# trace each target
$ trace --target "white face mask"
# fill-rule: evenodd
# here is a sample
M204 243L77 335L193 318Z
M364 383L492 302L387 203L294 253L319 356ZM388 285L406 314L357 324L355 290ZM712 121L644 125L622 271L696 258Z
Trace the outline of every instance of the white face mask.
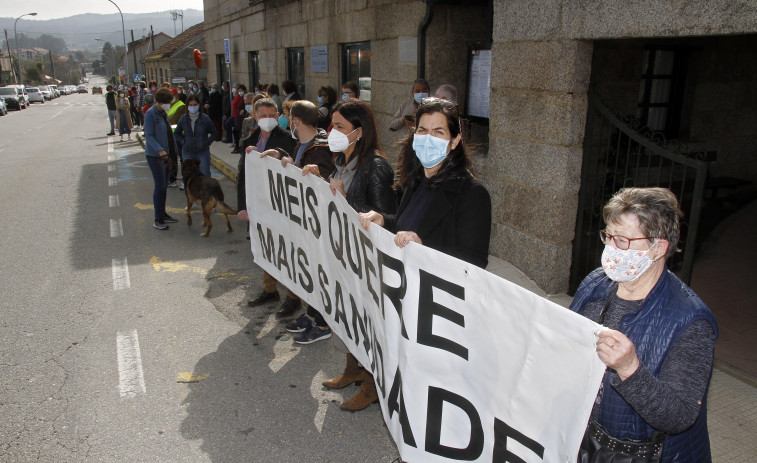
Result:
M171 104L162 104L160 105L163 110L167 112L168 111L171 109Z
M635 280L648 270L653 261L649 256L650 249L658 242L656 241L648 250L636 250L632 249L622 250L610 245L605 245L601 260L603 269L608 277L614 281L621 282L627 282Z
M357 129L357 128L348 134L345 134L334 128L329 134L328 139L328 143L330 151L335 152L342 152L359 139L358 136L353 142L349 142L348 135L354 133Z
M198 114L199 112L199 106L188 106L188 112L193 115Z
M277 120L273 118L262 118L258 120L258 125L261 129L262 131L267 132L271 132L278 124Z

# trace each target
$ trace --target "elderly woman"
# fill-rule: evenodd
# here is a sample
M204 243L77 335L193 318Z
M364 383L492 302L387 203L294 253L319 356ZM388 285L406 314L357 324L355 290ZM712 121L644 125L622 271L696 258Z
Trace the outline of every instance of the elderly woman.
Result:
M605 247L602 257L602 267L589 274L578 289L570 309L607 327L598 336L597 353L608 368L595 403L579 457L580 462L605 461L608 453L622 454L625 448L632 455L656 454L658 459L632 461L659 461L659 453L664 462L704 462L711 461L706 411L706 396L712 372L714 346L717 336L717 324L711 312L699 297L666 267L666 260L676 252L679 238L681 211L676 198L669 190L661 188L625 188L616 193L602 210L606 228L599 233Z

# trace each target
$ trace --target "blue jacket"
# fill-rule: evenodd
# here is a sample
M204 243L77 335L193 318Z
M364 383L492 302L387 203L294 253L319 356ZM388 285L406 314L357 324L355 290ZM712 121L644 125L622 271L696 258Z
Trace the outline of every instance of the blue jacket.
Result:
M191 124L191 119L188 114L181 116L174 131L175 141L182 146L182 152L185 154L202 154L209 153L210 144L217 138L218 133L210 117L206 114L200 112L193 131Z
M668 352L680 335L696 321L704 320L710 323L717 339L718 329L714 316L700 298L669 270L665 269L654 287L644 301L640 310L623 318L618 330L625 334L634 344L640 363L646 366L655 377L659 376L662 365ZM656 431L643 420L614 389L611 380L618 375L608 370L603 381L603 394L600 406L600 422L612 436L621 438L650 439ZM684 432L666 437L663 447L663 462L704 462L711 461L707 423L706 402L707 392L705 392L699 414L694 424ZM580 314L588 303L608 298L613 283L600 267L588 275L579 287L570 308Z
M145 114L144 120L145 154L148 156L158 157L160 151L165 151L169 154L169 144L166 123L162 115L158 111L156 102Z

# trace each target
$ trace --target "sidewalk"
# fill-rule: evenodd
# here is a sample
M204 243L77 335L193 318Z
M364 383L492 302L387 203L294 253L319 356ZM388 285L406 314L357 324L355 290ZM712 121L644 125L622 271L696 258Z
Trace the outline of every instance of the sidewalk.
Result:
M757 315L748 311L755 308L744 297L747 293L734 293L716 308L713 302L705 300L712 305L727 341L722 345L719 340L716 350L716 361L708 399L708 418L713 461L726 463L749 462L757 460L757 407L757 377L732 366L744 364L743 360L754 363L757 340ZM487 270L567 308L572 299L568 294L547 295L533 281L511 264L491 255ZM230 154L231 144L215 143L211 147L211 162L213 166L236 183L239 154ZM721 251L714 251L712 255L720 260L715 264L704 259L695 268L696 288L706 294L717 288L723 291L719 280L711 280L702 273L698 274L700 266L715 272L731 263L728 257L724 259ZM748 222L725 235L723 240L735 244L743 243L749 234L741 234L741 239L730 240L729 235L743 233L742 227L749 226ZM729 331L739 331L739 337L734 341ZM752 277L750 272L744 272L744 282ZM733 311L727 310L731 303L736 304ZM742 223L741 219L733 218L732 223ZM745 321L743 317L748 317L748 323L738 329Z

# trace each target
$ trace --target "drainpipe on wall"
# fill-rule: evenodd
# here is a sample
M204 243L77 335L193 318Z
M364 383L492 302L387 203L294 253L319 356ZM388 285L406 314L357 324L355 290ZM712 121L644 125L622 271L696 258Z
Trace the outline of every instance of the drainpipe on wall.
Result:
M426 32L429 25L433 17L434 7L433 3L426 3L426 13L418 28L417 59L417 78L421 79L425 79L425 68Z

